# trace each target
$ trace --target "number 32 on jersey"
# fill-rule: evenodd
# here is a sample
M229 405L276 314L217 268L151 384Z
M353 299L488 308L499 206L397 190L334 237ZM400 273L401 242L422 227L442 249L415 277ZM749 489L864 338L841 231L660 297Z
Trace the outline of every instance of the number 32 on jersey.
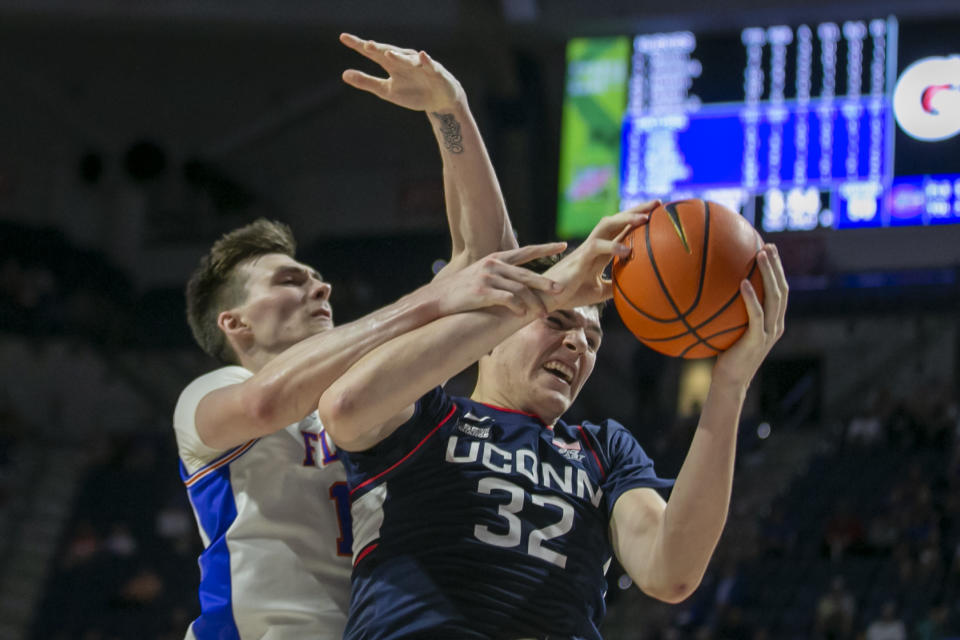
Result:
M507 523L507 531L503 533L492 532L486 525L475 525L474 534L477 539L485 543L504 548L519 547L522 543L522 530L520 518L516 514L523 511L526 493L522 487L501 478L485 477L478 482L478 493L492 495L494 491L505 493L509 496L509 502L499 506L498 513ZM543 542L565 535L572 529L574 518L574 507L560 497L530 494L530 502L537 507L548 508L552 511L559 510L559 518L555 523L530 532L526 545L526 553L563 568L566 566L567 556L544 547Z

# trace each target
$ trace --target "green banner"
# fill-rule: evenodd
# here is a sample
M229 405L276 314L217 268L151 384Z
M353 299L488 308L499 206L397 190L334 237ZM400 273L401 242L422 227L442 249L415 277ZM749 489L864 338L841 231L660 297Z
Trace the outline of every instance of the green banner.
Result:
M567 69L562 118L557 234L561 239L586 237L602 216L618 211L620 199L620 156L622 120L626 106L628 73L632 41L627 37L604 38L581 38L570 40L567 49Z

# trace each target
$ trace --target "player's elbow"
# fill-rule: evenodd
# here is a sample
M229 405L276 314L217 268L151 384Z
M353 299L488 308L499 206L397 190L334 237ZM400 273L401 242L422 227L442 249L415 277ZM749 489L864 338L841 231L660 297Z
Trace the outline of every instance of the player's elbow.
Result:
M357 445L360 435L357 428L358 421L357 416L358 401L349 390L337 390L331 389L321 397L318 406L318 414L325 430L340 449L351 450Z
M648 596L669 604L678 604L689 598L699 586L702 580L703 574L693 571L681 569L675 565L668 567L651 567L643 574L637 575L634 579L640 589Z
M678 604L684 601L691 596L699 585L699 581L692 582L676 581L669 581L661 584L648 583L644 584L639 584L641 590L647 595L653 598L669 604Z
M264 432L271 432L279 417L280 409L276 391L268 384L259 382L248 382L242 396L243 412L249 422L253 424L262 425Z

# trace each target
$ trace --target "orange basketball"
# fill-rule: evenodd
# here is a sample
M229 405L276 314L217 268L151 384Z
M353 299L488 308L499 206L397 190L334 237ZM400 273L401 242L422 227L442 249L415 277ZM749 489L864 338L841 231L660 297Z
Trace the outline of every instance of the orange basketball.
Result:
M686 358L710 357L730 347L745 331L748 321L746 307L739 290L740 282L748 278L763 302L763 285L755 254L762 248L762 240L757 232L741 215L722 205L701 200L682 200L661 205L651 213L649 223L634 230L624 242L633 248L631 255L624 259L615 259L612 269L615 305L623 322L642 343L661 353Z

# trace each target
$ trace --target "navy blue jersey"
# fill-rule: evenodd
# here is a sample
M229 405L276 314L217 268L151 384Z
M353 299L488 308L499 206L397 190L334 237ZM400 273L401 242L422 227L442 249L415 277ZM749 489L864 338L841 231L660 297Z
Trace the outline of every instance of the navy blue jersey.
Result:
M446 395L439 387L419 400L412 418L382 442L365 452L341 452L351 490L354 531L354 568L350 611L345 640L378 640L400 638L600 638L598 628L604 613L605 571L612 557L607 525L615 502L622 493L636 487L668 488L673 482L656 478L651 461L625 427L612 420L597 424L568 425L560 420L552 429L533 416Z

